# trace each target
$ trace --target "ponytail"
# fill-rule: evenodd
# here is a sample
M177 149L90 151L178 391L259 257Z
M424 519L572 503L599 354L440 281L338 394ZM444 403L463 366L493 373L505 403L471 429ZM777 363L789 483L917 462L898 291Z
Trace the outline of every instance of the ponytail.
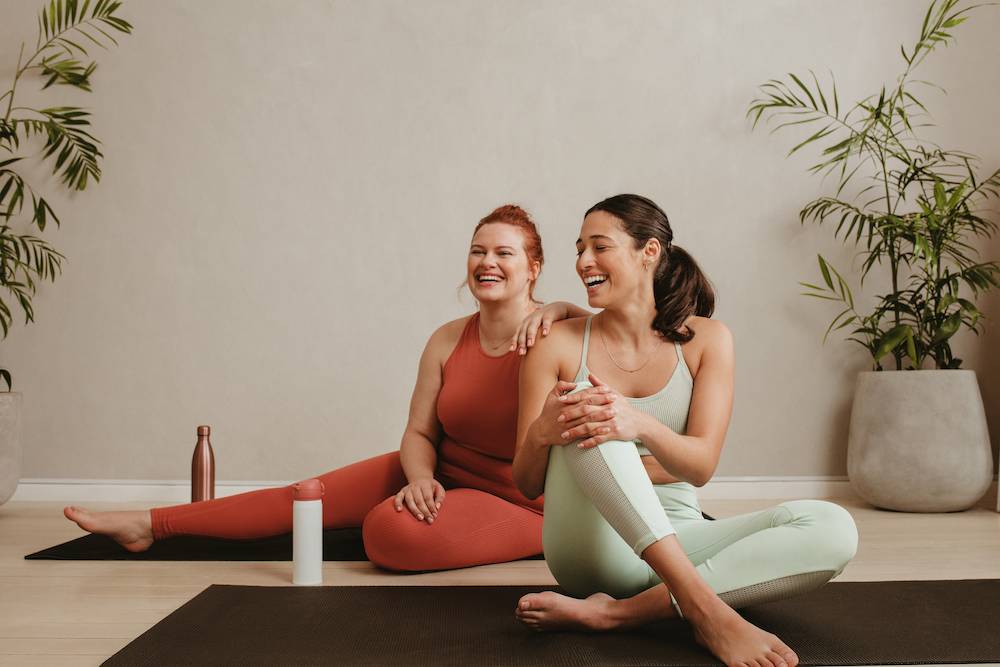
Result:
M626 233L633 238L635 249L640 249L652 238L658 239L661 247L661 255L653 276L656 314L650 326L669 341L685 343L694 337L693 331L683 323L692 315L711 317L714 311L715 293L710 282L690 254L672 242L673 233L665 212L650 199L635 194L622 194L605 199L589 209L584 216L596 211L604 211L618 219Z
M691 340L695 334L683 323L692 315L711 317L714 311L715 295L713 287L693 257L681 247L675 244L663 247L661 258L654 276L654 295L657 313L651 326L665 338L673 342L685 343Z

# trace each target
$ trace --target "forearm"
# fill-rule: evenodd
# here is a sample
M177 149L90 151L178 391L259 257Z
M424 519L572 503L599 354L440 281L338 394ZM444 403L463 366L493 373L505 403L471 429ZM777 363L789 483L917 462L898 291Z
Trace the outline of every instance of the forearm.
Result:
M569 302L562 302L566 311L565 319L569 319L589 316L593 314L589 311L574 304Z
M512 468L512 474L516 485L523 495L530 499L536 498L543 493L548 462L549 446L541 441L535 434L534 424L529 428L524 440L517 449Z
M400 450L400 460L406 479L410 482L419 479L433 478L438 455L435 447L426 436L411 432L406 432L403 437Z
M639 438L659 464L674 481L685 481L697 486L704 486L714 471L714 466L706 453L712 450L699 438L680 434L650 416L644 423ZM654 480L655 483L664 483L659 480Z

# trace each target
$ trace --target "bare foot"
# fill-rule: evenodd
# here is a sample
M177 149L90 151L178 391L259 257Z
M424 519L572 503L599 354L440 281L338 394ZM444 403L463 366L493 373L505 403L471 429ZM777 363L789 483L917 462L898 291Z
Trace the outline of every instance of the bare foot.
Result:
M525 595L519 600L515 613L516 617L527 626L537 631L556 630L606 631L614 629L618 625L611 612L611 606L616 600L605 593L596 593L585 599L576 599L550 591Z
M799 657L776 636L751 624L720 600L718 605L696 622L691 622L697 642L703 646L730 667L759 664L765 667L796 667Z
M150 512L146 510L102 512L93 512L73 506L66 506L64 510L64 515L86 531L109 536L129 551L140 552L147 550L154 541L152 532Z

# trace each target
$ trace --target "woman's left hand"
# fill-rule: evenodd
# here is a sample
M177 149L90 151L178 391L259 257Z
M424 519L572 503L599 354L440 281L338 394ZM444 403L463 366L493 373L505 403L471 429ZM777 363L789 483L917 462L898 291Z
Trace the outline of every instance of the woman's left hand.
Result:
M554 302L540 307L524 318L517 331L511 344L510 351L517 350L518 354L522 356L533 346L537 337L547 336L552 323L565 319L570 315L566 302Z
M649 416L637 410L618 392L612 389L591 373L588 378L594 387L560 397L566 405L557 419L567 427L561 435L564 441L580 440L577 447L590 448L611 440L638 440L642 424ZM611 390L604 393L596 391L600 386Z

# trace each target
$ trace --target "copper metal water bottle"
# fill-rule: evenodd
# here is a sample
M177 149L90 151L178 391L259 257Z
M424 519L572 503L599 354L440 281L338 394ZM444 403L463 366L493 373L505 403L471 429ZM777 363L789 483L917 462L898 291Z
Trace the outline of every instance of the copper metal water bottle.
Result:
M197 441L192 460L191 491L191 502L214 499L215 473L214 454L209 440L210 426L202 425L197 428Z

